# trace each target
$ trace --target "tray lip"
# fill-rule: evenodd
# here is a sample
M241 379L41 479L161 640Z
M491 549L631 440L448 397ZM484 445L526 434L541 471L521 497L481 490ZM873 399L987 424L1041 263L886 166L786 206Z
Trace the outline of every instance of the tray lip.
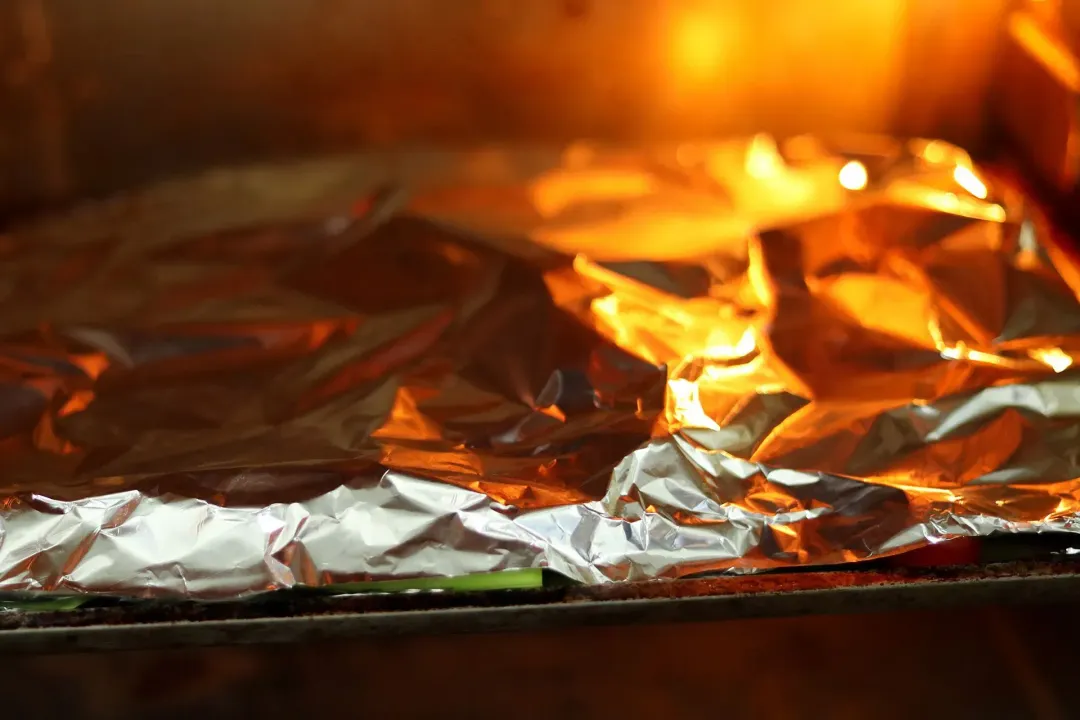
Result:
M195 646L279 644L355 640L379 636L529 632L587 626L729 621L770 617L898 611L967 605L1056 603L1080 601L1080 565L1074 563L1040 562L920 572L834 571L660 581L533 591L415 595L399 609L384 596L371 603L371 596L314 598L300 613L286 614L259 613L257 605L238 617L207 619L185 618L139 621L138 613L124 607L38 614L34 623L18 627L18 613L8 613L0 630L0 654L49 653L173 648Z

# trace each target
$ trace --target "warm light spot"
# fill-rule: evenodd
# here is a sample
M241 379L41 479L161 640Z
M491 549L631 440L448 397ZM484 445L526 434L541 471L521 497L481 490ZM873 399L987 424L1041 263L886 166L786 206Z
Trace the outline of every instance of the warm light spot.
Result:
M909 146L914 154L926 164L935 166L944 165L962 165L971 168L971 158L965 151L951 144L938 140L914 140Z
M856 191L864 189L868 183L868 173L866 167L860 162L856 160L852 160L845 164L841 169L839 173L839 183L845 188L852 191Z
M785 165L784 161L778 150L775 140L767 134L759 134L753 138L747 150L745 162L745 171L752 177L758 179L767 179L776 177L783 172Z
M94 353L93 354L77 355L70 356L70 359L73 364L81 368L88 378L95 380L109 367L109 359L104 353Z
M73 392L57 413L57 417L64 417L78 413L87 408L94 399L94 392L87 390Z
M563 411L556 405L549 406L538 408L538 412L542 414L564 423L566 422L566 417Z
M948 158L948 150L944 143L937 141L930 141L924 147L922 153L922 158L926 161L932 164L941 164Z
M980 199L986 199L988 195L988 191L987 187L970 168L961 165L957 165L954 170L953 175L955 181L972 195Z
M1009 19L1009 32L1022 48L1035 59L1059 81L1072 91L1080 90L1080 64L1064 42L1042 28L1037 18L1030 13L1014 12Z
M1025 369L1025 362L1015 359L972 348L962 341L958 341L953 345L939 348L940 356L945 359L965 361L977 364L992 366L1018 371Z
M307 347L311 349L319 348L340 328L340 323L336 321L314 321L308 329Z
M671 424L684 428L691 428L719 430L719 425L708 414L702 404L700 394L700 386L696 383L682 379L671 379L668 383L667 404L666 415Z
M644 197L656 192L656 181L652 176L642 171L628 170L623 171L599 168L594 170L553 171L537 179L532 186L532 198L536 208L545 217L556 216L572 205L599 202L627 201Z
M724 27L720 22L710 22L710 18L692 15L684 18L675 30L674 45L674 59L677 70L684 76L699 79L714 77L722 64L725 50L723 41Z
M1059 348L1047 348L1043 349L1030 350L1029 355L1034 359L1048 366L1055 372L1059 373L1071 367L1073 360L1069 355Z
M751 327L746 327L739 339L734 345L728 344L714 344L705 349L703 356L713 360L733 360L748 357L757 351L757 340L755 330Z

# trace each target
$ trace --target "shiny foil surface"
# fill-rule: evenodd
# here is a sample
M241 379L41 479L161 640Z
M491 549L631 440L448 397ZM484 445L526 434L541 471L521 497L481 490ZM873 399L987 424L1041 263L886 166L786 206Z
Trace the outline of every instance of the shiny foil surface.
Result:
M1080 530L1080 314L1073 268L1047 239L1051 232L1016 191L996 185L964 152L939 142L872 138L775 140L761 135L744 141L633 150L593 147L373 155L218 171L15 227L0 237L0 497L0 589L216 599L293 586L542 567L591 583L673 577L710 571L745 572L869 559L957 536Z

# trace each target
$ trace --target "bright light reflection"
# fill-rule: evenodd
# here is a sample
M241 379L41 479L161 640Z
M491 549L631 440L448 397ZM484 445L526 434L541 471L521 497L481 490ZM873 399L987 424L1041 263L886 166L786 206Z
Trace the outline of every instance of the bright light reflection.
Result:
M709 22L710 18L691 16L684 19L677 27L674 44L677 64L681 71L696 78L710 77L717 71L723 60L723 51L722 26L715 22Z
M1069 355L1059 348L1048 348L1028 351L1030 356L1048 366L1055 372L1062 372L1070 367L1073 363L1073 359Z
M863 190L868 185L868 173L864 164L856 160L852 160L847 163L841 168L838 178L840 183L844 188L853 191Z
M783 172L785 165L784 161L778 150L775 140L770 135L758 135L753 138L747 151L745 162L745 170L751 177L762 180L776 177Z
M970 168L959 165L954 168L953 174L954 180L962 187L972 195L980 199L986 199L988 195L988 191L987 187Z

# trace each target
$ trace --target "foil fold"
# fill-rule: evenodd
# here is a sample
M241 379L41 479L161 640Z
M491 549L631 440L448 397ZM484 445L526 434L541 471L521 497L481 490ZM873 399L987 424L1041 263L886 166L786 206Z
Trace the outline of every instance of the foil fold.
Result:
M0 461L0 589L216 599L294 586L543 567L592 583L857 562L956 537L1009 532L1075 532L1080 514L1080 374L1080 304L1069 280L1077 275L1030 203L943 142L868 138L776 140L763 135L743 141L632 150L581 145L568 148L345 158L216 172L19 226L0 237Z

